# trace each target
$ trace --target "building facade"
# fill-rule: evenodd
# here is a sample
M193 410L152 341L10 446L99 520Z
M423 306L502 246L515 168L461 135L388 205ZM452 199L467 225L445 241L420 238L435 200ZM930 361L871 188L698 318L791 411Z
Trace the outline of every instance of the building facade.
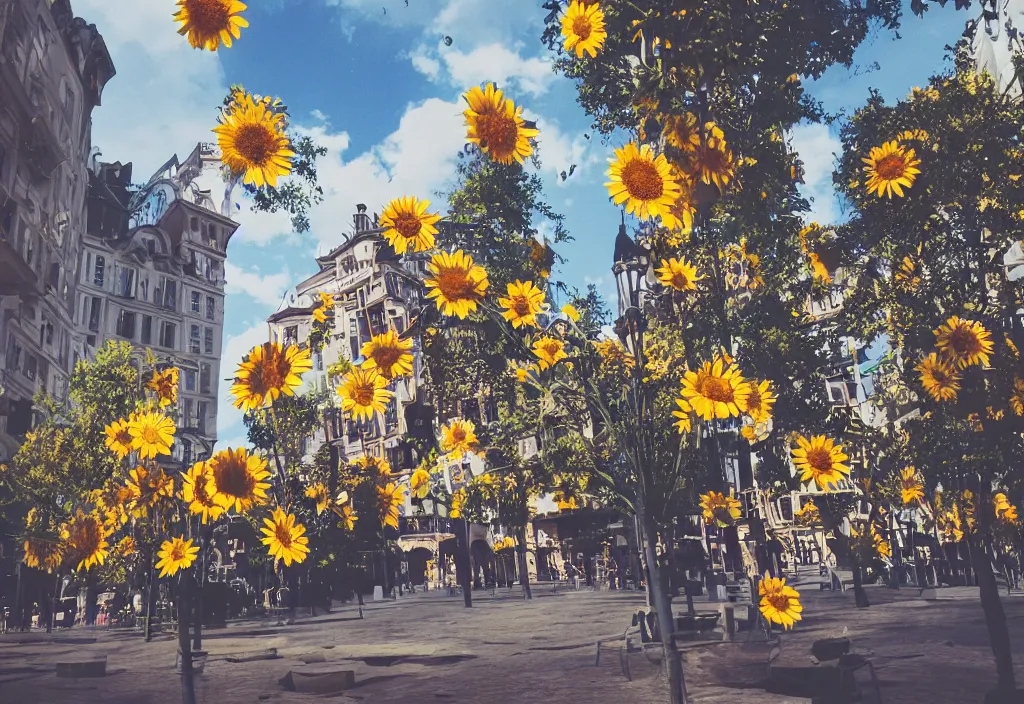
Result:
M94 25L74 16L68 0L9 0L0 7L0 462L10 459L33 422L32 396L43 388L59 400L67 397L69 376L77 359L84 355L85 338L75 326L75 307L86 218L87 169L91 148L91 113L100 103L102 89L115 72L104 41Z
M75 301L75 323L90 355L107 340L130 341L137 350L140 371L148 349L160 360L180 368L178 432L173 450L173 460L186 466L211 454L215 443L224 314L224 275L227 245L239 225L230 218L231 184L220 198L219 155L213 145L199 144L183 162L172 156L141 188L131 187L131 165L95 163L90 174L89 215L79 263L79 284Z

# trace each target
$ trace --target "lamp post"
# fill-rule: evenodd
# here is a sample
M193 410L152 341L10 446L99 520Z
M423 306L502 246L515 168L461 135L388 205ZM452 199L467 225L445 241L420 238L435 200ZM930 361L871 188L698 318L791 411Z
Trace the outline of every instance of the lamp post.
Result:
M629 238L624 221L620 225L615 243L613 271L617 286L619 315L614 326L617 336L634 358L628 393L627 413L636 417L626 420L633 425L624 439L630 447L623 452L632 467L636 484L635 510L637 522L644 535L638 535L648 569L650 598L655 609L662 642L673 704L686 704L687 700L681 660L674 639L675 624L668 595L663 587L657 553L658 535L657 526L648 501L654 488L654 437L650 429L656 427L652 391L645 377L644 335L648 327L648 316L646 311L647 277L651 265L649 252Z

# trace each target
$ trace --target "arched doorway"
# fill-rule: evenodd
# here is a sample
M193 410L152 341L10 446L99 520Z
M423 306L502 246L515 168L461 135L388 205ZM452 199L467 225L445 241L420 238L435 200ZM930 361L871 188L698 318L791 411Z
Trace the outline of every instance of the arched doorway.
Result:
M473 563L473 579L474 587L478 589L482 588L486 584L490 584L493 580L492 566L493 562L493 550L486 540L482 539L476 539L471 544L471 555Z
M413 586L421 586L427 583L430 578L427 573L428 563L433 560L433 553L428 549L424 547L416 547L406 553L409 567L409 577L410 581Z

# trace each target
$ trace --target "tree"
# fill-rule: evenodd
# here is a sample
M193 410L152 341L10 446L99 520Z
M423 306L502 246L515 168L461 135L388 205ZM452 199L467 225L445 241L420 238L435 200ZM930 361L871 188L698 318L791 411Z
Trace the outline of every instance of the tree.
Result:
M1013 691L1015 684L1008 631L991 566L1000 531L1015 524L1012 501L1021 501L1024 477L1021 472L1024 384L1018 349L1023 340L1020 315L1021 290L1003 260L1024 234L1022 218L1014 204L1020 202L1024 159L1017 140L1024 107L1000 92L990 76L975 74L964 46L955 52L953 67L890 107L875 92L842 132L844 151L834 180L855 209L849 223L836 231L854 287L845 304L840 325L861 339L887 338L899 351L888 399L911 398L920 412L890 418L884 451L892 460L892 472L915 469L923 474L922 496L940 489L945 507L935 504L935 521L957 542L963 537L970 552L997 667L999 691Z

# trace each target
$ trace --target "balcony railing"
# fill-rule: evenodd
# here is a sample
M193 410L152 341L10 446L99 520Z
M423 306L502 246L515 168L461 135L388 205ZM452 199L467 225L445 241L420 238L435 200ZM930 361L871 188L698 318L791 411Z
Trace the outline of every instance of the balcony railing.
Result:
M402 535L414 535L444 533L453 533L452 519L436 516L410 516L404 518L403 524L400 531Z

